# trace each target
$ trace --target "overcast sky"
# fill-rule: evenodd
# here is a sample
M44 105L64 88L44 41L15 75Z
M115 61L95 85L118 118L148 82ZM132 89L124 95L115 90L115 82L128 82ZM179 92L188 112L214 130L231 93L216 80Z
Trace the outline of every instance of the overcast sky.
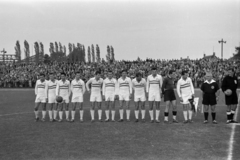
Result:
M67 46L69 42L74 43L78 42L85 45L85 48L92 44L98 44L100 48L101 56L105 58L107 45L114 46L116 59L134 60L138 57L144 59L148 57L151 58L169 59L189 56L192 59L201 58L205 52L208 55L213 53L213 49L220 58L221 46L217 41L223 39L228 42L224 45L224 58L229 58L235 51L235 46L240 46L240 0L201 0L197 1L189 0L177 0L139 1L135 0L113 1L102 1L98 0L84 1L73 1L69 0L55 1L0 1L0 49L4 48L10 55L15 53L14 47L18 39L23 52L23 43L26 39L30 44L32 53L32 46L35 41L43 42L45 53L49 53L49 43L57 41Z

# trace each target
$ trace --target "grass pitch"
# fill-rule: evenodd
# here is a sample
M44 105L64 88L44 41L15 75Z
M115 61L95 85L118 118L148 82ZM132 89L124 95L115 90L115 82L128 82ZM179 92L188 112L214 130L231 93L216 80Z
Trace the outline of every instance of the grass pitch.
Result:
M34 122L34 115L33 111L35 95L34 97L34 90L28 89L7 90L1 89L0 94L0 160L79 160L83 159L90 160L110 160L114 159L119 160L154 160L158 159L165 160L225 160L228 155L229 142L231 131L231 125L226 125L226 108L224 104L224 99L222 93L217 108L217 114L216 118L219 124L202 124L203 120L203 114L199 113L193 118L194 124L183 124L182 106L178 103L178 113L177 117L180 123L176 124L164 124L163 119L164 103L161 102L160 124L154 123L149 123L150 119L148 111L148 102L146 102L146 123L134 123L134 105L131 101L131 122L124 121L123 123L115 122L90 122L89 101L89 96L87 93L84 98L84 123L79 123L79 112L77 111L76 119L74 123L64 122L60 123L56 122L50 123L47 115L47 122ZM240 126L238 125L235 130L233 149L233 160L240 160ZM115 120L119 120L118 103L117 103ZM199 96L200 92L196 90L196 95ZM103 119L105 119L105 114L103 111ZM172 120L172 114L170 114L170 120ZM211 121L211 114L208 119ZM240 116L238 112L238 122ZM102 107L104 110L104 102ZM95 114L97 120L97 112ZM124 112L124 119L126 115Z

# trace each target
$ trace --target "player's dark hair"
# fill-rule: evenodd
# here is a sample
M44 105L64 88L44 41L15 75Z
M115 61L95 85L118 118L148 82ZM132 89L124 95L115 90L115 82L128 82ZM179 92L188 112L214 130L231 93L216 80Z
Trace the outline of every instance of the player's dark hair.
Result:
M67 75L63 72L60 74L65 76Z
M109 73L109 72L112 73L114 72L111 70L106 71Z
M136 77L142 77L142 75L139 71L137 74L136 72Z
M183 70L181 74L184 75L189 72L187 70Z
M121 73L126 72L127 74L127 71L126 70L122 70Z
M100 71L96 71L95 74L95 75L100 74L102 73Z
M52 72L50 72L49 75L54 75L54 73Z
M175 72L175 70L171 70L167 73L170 74L170 75Z
M40 73L40 77L41 76L45 77L45 74L44 73Z
M156 67L152 67L152 70L157 70L157 68Z
M82 74L78 71L74 73L76 74L74 75L78 74Z

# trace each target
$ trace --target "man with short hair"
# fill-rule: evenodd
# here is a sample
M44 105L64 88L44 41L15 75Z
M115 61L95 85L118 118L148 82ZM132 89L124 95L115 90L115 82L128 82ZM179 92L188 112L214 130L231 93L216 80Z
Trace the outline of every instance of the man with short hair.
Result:
M50 79L47 83L46 88L46 92L48 105L49 111L49 117L51 122L56 121L57 113L56 96L56 92L57 80L55 78L53 73L50 73L49 75Z
M103 100L105 100L106 111L105 109L106 118L105 122L109 122L109 110L111 107L112 121L113 122L115 122L115 100L117 97L117 81L113 76L112 70L109 70L107 74L107 78L103 81L103 85L102 89L103 93Z
M225 102L227 106L227 124L232 123L238 123L238 122L234 120L234 117L238 102L237 92L238 82L238 81L235 75L234 74L234 70L233 68L229 68L228 71L228 75L225 77L224 78L222 84L222 90L225 95ZM228 94L228 90L231 90L232 93L230 94Z
M65 73L61 73L61 80L58 81L56 89L56 95L57 97L60 96L63 98L63 102L56 104L58 105L60 109L59 110L59 122L62 122L63 118L63 108L65 109L66 119L67 122L71 121L69 119L69 104L70 88L70 82L66 79L66 75Z
M136 75L136 78L132 80L132 84L134 92L135 111L135 118L136 118L135 122L138 122L139 120L139 109L141 109L142 117L142 122L145 122L145 104L146 98L145 93L146 85L146 81L143 77L142 79L142 74L138 72Z
M159 119L160 111L161 92L162 82L162 76L157 74L157 68L153 67L152 70L152 74L147 77L147 81L146 90L149 103L149 112L151 120L150 122L152 123L154 122L153 109L154 102L155 102L156 108L156 123L160 123Z
M208 114L209 106L211 106L212 122L213 124L217 124L217 121L215 120L216 114L215 110L216 106L219 96L220 93L218 84L213 80L212 75L212 74L208 72L205 76L206 78L205 82L203 83L201 87L203 100L202 99L202 103L204 106L204 115L205 121L204 119L204 124L208 123Z
M173 123L178 123L177 119L176 118L177 113L176 98L174 91L174 81L176 77L176 74L174 70L170 70L168 73L167 77L164 79L162 87L162 92L164 95L164 101L166 102L166 106L164 114L164 123L168 123L168 116L169 112L170 104L172 105Z
M194 89L191 78L188 77L188 71L184 70L183 72L182 70L182 75L181 79L178 80L177 85L177 92L180 99L180 103L184 104L183 105L183 110L184 120L185 118L184 123L193 123L192 119L193 111L191 109L189 99L192 99L194 96Z
M130 101L132 94L132 83L130 78L128 77L127 76L127 72L126 70L122 70L122 75L118 80L118 93L120 105L120 109L119 110L120 114L120 118L118 122L123 122L123 110L124 112L123 107L124 103L126 103L126 117L128 122L130 122Z
M102 111L101 107L102 99L101 90L103 82L103 80L104 79L100 78L101 73L100 71L96 71L95 73L95 77L94 77L90 79L89 80L86 84L86 89L87 87L88 92L90 92L90 97L91 107L90 111L91 117L91 122L92 122L96 121L94 119L95 106L97 105L98 107L98 111L99 121L102 122ZM89 86L89 85L91 85L91 90Z
M46 101L47 97L46 92L46 87L47 83L45 79L45 76L42 72L39 76L39 80L37 80L35 87L35 95L36 95L34 111L35 115L35 121L36 123L39 119L38 112L40 104L42 108L42 119L43 123L45 121L46 111Z
M75 79L71 81L71 85L70 89L71 88L72 98L71 102L72 104L72 112L71 110L72 117L71 122L74 122L75 118L75 111L78 106L79 106L80 120L80 122L83 122L83 96L85 92L85 84L83 80L81 79L80 78L81 75L80 72L76 72L75 77Z

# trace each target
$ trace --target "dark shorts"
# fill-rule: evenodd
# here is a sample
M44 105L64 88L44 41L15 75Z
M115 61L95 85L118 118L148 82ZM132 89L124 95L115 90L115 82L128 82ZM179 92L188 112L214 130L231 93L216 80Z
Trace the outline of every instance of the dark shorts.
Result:
M233 90L232 95L229 96L225 95L225 104L228 105L234 105L238 104L238 99L236 91L234 92Z
M212 106L217 104L216 97L215 93L213 94L204 94L202 102L203 105L211 105Z
M172 101L177 99L176 98L175 95L174 90L166 90L164 93L164 102L168 101Z

